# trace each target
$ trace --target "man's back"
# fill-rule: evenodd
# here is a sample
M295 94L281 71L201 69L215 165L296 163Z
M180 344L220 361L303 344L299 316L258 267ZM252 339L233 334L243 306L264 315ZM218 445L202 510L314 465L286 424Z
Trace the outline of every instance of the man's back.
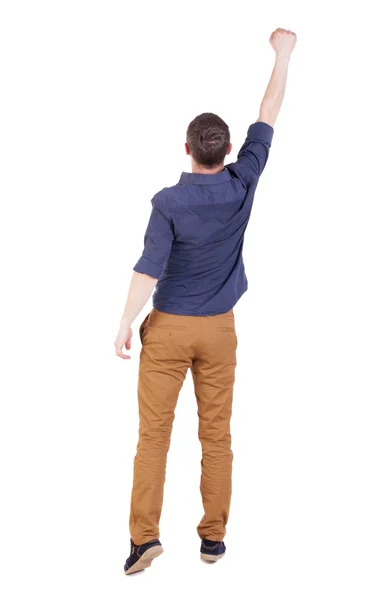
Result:
M182 173L177 184L163 189L152 198L152 212L145 236L143 254L134 267L135 271L147 274L158 279L153 299L154 308L164 312L185 315L213 315L230 311L248 287L245 273L242 254L244 235L249 219L255 192L259 178L266 164L274 130L265 122L255 122L249 126L247 137L238 154L237 161L226 165L223 170L215 174Z

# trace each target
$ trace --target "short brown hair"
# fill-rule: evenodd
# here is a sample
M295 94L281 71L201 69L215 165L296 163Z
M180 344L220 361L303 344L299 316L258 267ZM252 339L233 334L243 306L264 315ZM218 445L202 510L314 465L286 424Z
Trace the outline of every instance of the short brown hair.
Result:
M186 140L193 158L200 165L205 166L210 168L222 164L225 158L230 140L230 134L228 125L218 116L213 113L203 113L194 118L190 123L187 129Z

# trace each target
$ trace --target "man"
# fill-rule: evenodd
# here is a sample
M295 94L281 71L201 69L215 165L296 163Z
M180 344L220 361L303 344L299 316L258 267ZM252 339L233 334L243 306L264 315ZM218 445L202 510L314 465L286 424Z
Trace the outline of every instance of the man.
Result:
M131 553L124 566L125 573L130 574L148 567L153 559L163 552L159 537L159 522L162 506L167 455L177 399L188 369L192 372L199 417L199 436L202 446L202 472L200 488L205 513L197 528L201 543L201 558L214 562L225 554L224 539L230 508L232 459L230 427L237 341L233 308L247 287L242 254L244 235L249 219L257 183L267 161L273 135L273 128L283 100L290 57L296 42L296 35L289 30L277 29L269 39L276 54L275 65L261 105L258 120L250 125L236 162L224 165L225 156L231 153L229 128L221 118L211 113L202 113L188 125L185 152L191 156L192 173L183 172L177 185L161 189L152 199L152 210L145 236L143 252L135 267L123 316L115 342L116 354L125 359L131 358L122 349L131 349L132 323L149 299L156 284L152 309L140 326L141 349L138 386L139 414L139 438L135 460L129 524L131 539Z

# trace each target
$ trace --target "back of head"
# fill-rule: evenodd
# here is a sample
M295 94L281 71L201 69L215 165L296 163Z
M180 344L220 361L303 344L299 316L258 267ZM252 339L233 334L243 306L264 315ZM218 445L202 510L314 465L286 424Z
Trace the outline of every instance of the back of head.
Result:
M196 117L188 126L186 140L193 158L197 164L209 168L213 168L222 164L226 156L230 139L229 127L220 117L213 113L202 113Z

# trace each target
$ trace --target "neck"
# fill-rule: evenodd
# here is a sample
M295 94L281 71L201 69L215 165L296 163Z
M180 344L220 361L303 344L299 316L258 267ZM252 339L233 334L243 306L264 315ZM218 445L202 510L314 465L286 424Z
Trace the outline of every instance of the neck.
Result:
M192 163L192 173L205 174L216 174L223 171L224 169L224 164L218 166L212 169L201 166L195 163Z

